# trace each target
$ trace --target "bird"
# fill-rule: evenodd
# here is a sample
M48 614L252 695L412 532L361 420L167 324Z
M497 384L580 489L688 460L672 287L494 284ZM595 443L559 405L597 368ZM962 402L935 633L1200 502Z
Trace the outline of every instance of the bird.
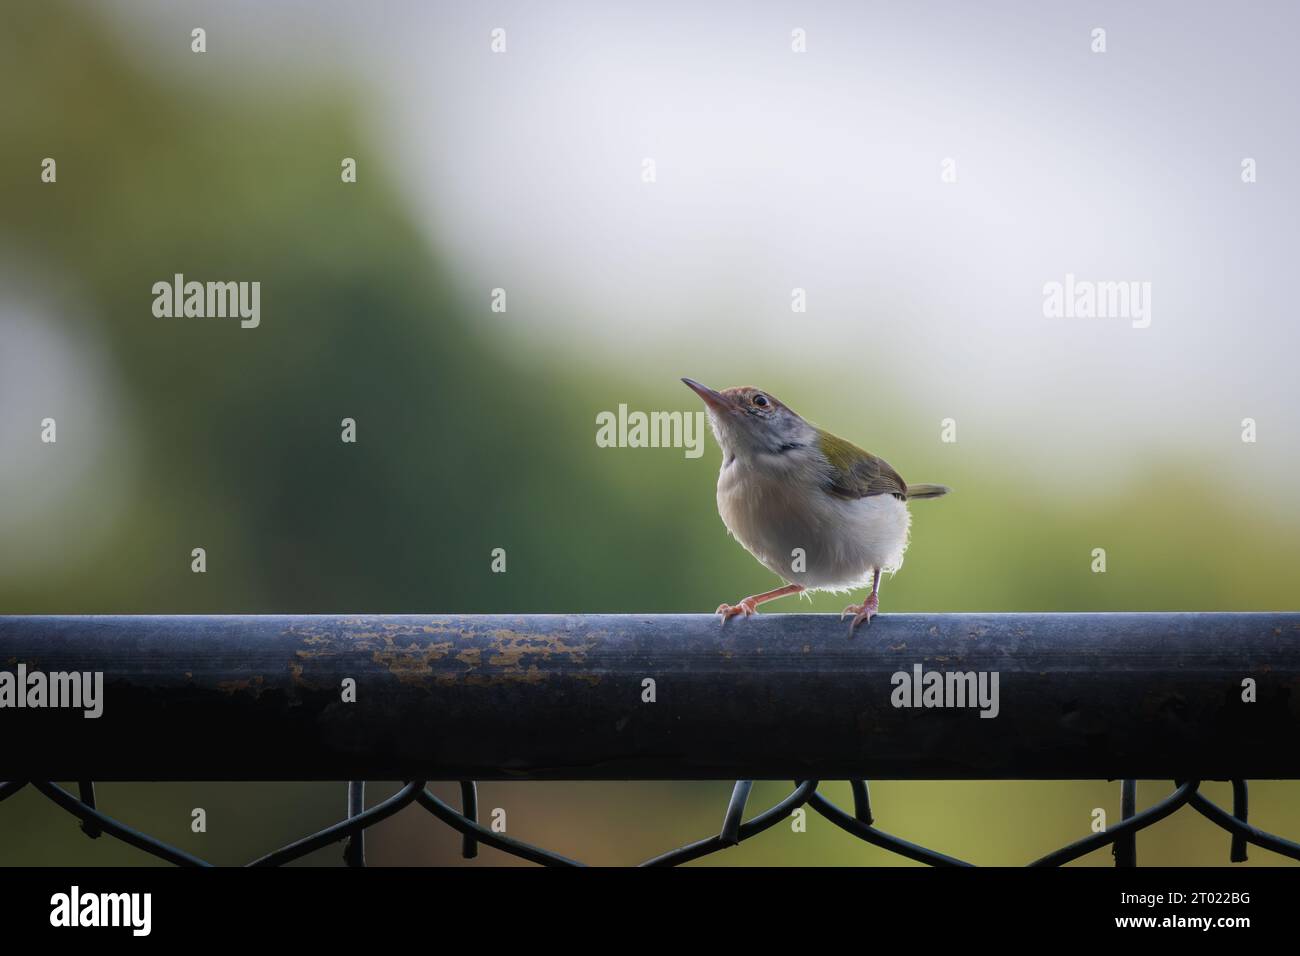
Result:
M941 497L952 490L943 484L908 484L886 461L811 423L767 391L749 385L716 390L685 377L681 380L704 401L712 431L723 453L717 488L717 508L728 531L763 565L784 580L787 585L717 607L723 625L736 615L752 616L760 604L785 596L823 590L835 592L871 587L861 605L850 604L841 614L841 621L852 612L849 634L878 614L881 574L896 572L902 565L910 530L909 500Z

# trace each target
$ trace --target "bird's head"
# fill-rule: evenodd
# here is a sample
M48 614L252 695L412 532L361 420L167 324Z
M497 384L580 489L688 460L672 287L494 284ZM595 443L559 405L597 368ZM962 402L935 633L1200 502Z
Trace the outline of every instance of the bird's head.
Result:
M792 410L769 393L752 386L740 386L717 391L684 377L683 382L704 401L715 436L724 453L724 463L740 456L744 458L759 454L781 454L808 446L815 436L815 429Z

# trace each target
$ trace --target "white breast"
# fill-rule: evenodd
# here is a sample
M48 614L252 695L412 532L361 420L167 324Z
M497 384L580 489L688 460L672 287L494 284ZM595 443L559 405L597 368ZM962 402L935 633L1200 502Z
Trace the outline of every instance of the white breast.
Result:
M758 460L734 460L720 472L716 499L720 514L729 531L765 566L788 582L814 589L839 590L858 588L870 582L874 569L889 573L901 567L911 519L905 502L887 494L846 501L818 489L813 463L791 455L763 456ZM813 494L791 494L790 488L814 488ZM797 548L803 552L804 570L799 572Z

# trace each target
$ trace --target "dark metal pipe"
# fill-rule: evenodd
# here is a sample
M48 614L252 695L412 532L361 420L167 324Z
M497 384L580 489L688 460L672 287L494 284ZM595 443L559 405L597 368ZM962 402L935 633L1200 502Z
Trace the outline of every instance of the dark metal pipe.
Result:
M0 708L0 780L926 779L1300 778L1300 613L1123 613L1119 614L886 614L850 637L834 615L766 614L720 624L708 615L441 615L0 617L0 671L103 671L103 715L91 720L74 710ZM978 707L898 707L897 675L911 676L919 671L998 673L997 717L981 719ZM1243 702L1243 680L1256 681L1254 703ZM355 681L355 702L344 701L344 681Z

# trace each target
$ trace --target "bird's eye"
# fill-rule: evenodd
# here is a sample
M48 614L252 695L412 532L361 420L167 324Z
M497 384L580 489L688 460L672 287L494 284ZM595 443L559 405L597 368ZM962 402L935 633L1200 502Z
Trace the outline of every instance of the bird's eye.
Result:
M768 399L763 394L756 394L752 400L754 405L761 407L765 407L769 405Z

